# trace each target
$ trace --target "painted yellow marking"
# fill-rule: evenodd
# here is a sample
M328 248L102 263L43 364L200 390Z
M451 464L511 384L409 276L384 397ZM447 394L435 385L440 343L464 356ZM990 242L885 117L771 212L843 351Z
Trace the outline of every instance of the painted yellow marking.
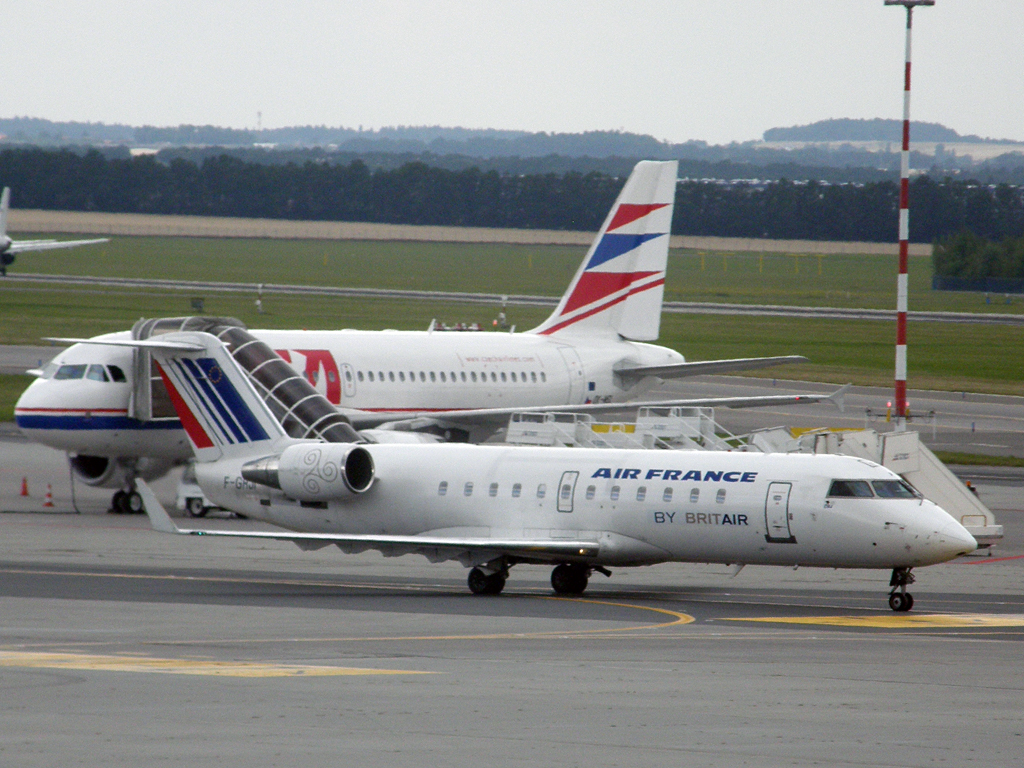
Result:
M126 656L61 653L13 652L0 651L0 667L10 667L177 674L255 678L264 677L291 677L420 674L434 674L422 671L340 667L316 665L284 664L260 662L225 662L201 660L157 658Z
M931 614L894 613L890 614L865 616L826 616L739 618L721 619L727 621L755 622L829 626L899 629L916 628L959 628L982 627L1009 627L1024 626L1024 614Z

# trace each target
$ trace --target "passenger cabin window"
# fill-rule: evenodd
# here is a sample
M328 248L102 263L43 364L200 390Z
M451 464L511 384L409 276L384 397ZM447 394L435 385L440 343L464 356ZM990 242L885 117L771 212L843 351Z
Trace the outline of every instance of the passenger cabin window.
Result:
M447 492L448 488L448 481L441 481L438 487L438 496L445 496Z
M673 494L673 489L670 487L666 487L663 494L663 502L671 502Z
M467 379L466 372L462 371L464 372L461 372L461 380L462 382L466 382Z
M477 380L477 375L475 371L470 373L470 378L471 376L471 381L475 383Z
M827 496L832 497L853 497L864 498L873 496L870 485L867 481L859 480L833 480Z
M126 382L126 378L124 372L119 366L111 365L107 366L112 382L122 383Z
M542 499L546 496L546 484L542 483L537 486L537 498Z
M591 500L595 497L596 491L595 486L591 485L586 488L586 499Z
M406 381L405 380L405 374L402 370L399 373L399 380L402 382Z
M498 487L499 489L498 483L491 483L489 487L489 497L496 497L498 493Z
M697 503L699 500L700 492L700 488L693 488L690 493L690 503Z
M506 373L504 372L502 372L500 376L502 382L505 383L506 381Z
M466 482L464 488L464 496L468 497L472 495L473 489L473 482Z
M531 381L532 383L536 383L537 379L536 372L531 372L530 377L531 377Z
M357 374L357 378L359 382L363 382L364 380L364 374L361 370ZM329 374L329 378L333 381L333 372Z
M334 371L328 371L327 376L329 382L334 383L336 380L336 376ZM349 372L346 377L351 381L351 374Z
M492 371L491 374L491 381L495 383L497 382L497 377L496 373Z
M374 372L370 371L369 371L367 375L370 382L374 382Z
M639 502L643 502L645 499L647 490L645 486L641 486L637 489L636 500Z
M871 484L877 496L881 498L917 498L919 494L910 486L905 482L897 480L874 480Z
M540 375L541 377L541 381L545 383L546 383L546 374L543 372L542 371Z
M420 371L419 374L420 379L421 383L426 381L426 376L424 371Z
M59 380L65 380L80 379L84 377L88 366L83 364L81 365L61 365L54 375L54 379Z
M516 373L515 372L511 372L510 374L510 378L512 383L516 383L517 381Z
M515 483L512 487L512 498L519 498L521 494L522 487L521 483Z
M716 503L721 504L725 502L726 498L726 489L719 489L716 494Z
M437 380L435 372L431 371L430 374L430 380L433 384ZM444 374L442 372L442 379L443 381L443 376Z
M393 371L392 371L388 373L388 375L389 381L394 382L395 380L395 376Z
M613 486L610 491L610 499L613 501L617 501L619 497L620 491L620 486Z
M106 371L102 365L94 364L89 366L86 378L94 381L105 382L109 381Z

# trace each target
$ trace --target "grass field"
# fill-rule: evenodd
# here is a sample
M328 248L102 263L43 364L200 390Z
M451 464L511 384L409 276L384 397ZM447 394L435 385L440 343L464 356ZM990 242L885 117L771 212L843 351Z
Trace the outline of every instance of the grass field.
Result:
M584 249L571 247L342 241L283 241L182 238L118 238L102 247L21 255L13 269L20 272L395 288L560 295L580 263ZM783 378L888 386L892 383L895 327L890 322L665 314L659 342L695 359L803 353L811 363L775 369L770 374ZM895 305L895 263L891 257L831 255L819 258L806 256L672 252L665 298L679 300L891 308ZM140 317L189 315L191 292L41 286L0 280L0 344L37 344L43 336L87 336L129 328ZM911 387L1024 395L1024 332L1014 327L911 322L908 379ZM281 296L264 296L265 315L256 313L255 294L205 294L204 314L235 316L252 328L300 328L425 329L432 319L490 324L499 307L439 302ZM931 292L929 260L917 257L911 263L911 309L1024 312L1024 302L986 304L981 295ZM509 307L508 317L521 331L537 325L550 311L544 308ZM21 377L5 377L0 383L0 419L28 381Z
M58 274L388 288L560 295L581 261L585 250L577 247L399 242L282 240L211 238L118 237L107 244L74 251L52 251L21 255L14 270ZM879 308L895 308L896 262L894 257L873 255L795 255L743 253L703 253L673 250L670 257L666 286L666 300L682 300ZM932 292L930 258L911 258L909 295L911 309L980 312L1024 312L1024 302L1020 298L1008 305L1000 295L987 304L979 293Z

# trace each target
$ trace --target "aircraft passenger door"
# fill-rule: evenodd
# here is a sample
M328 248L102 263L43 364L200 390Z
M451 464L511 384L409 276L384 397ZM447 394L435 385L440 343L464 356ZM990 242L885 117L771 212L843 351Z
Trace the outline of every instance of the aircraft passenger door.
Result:
M773 482L769 484L765 506L766 541L773 543L797 543L791 532L790 525L791 515L789 511L789 500L792 487L791 483Z
M355 396L356 391L355 374L351 365L347 363L342 363L340 367L340 372L342 383L342 388L344 396L350 398Z
M565 471L562 475L558 488L557 505L557 512L572 513L573 509L574 492L579 475L579 471Z
M569 381L568 404L583 403L585 392L585 377L582 362L578 354L574 348L561 345L558 349L567 367Z

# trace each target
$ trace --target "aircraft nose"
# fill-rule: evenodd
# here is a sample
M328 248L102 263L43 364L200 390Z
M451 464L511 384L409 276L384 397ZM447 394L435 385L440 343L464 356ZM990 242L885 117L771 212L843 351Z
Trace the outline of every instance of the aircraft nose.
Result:
M946 519L942 520L937 532L937 547L947 560L975 551L978 547L976 539L958 522L946 513L942 512Z

